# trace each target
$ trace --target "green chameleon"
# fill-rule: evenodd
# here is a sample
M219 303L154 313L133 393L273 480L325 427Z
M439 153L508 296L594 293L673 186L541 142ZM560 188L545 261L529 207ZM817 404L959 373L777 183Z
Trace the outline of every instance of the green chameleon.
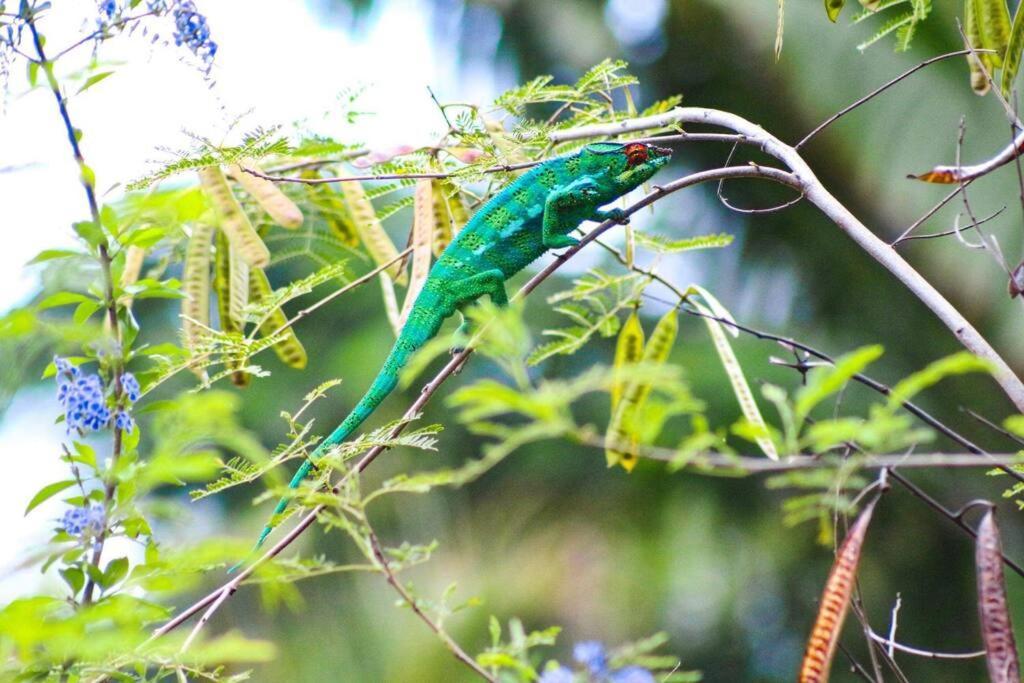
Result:
M584 221L627 220L621 209L601 210L601 206L618 199L650 178L669 161L672 150L643 143L598 142L585 146L581 151L547 160L516 179L480 208L434 264L387 359L367 392L340 425L313 452L292 478L290 489L298 487L324 453L350 436L375 410L397 385L400 372L412 355L436 335L446 319L486 294L499 307L508 303L504 282L549 250L574 246L579 241L568 235ZM259 549L272 530L273 522L263 529L255 548ZM286 511L289 497L282 498L274 512L275 517ZM467 334L465 319L457 336Z

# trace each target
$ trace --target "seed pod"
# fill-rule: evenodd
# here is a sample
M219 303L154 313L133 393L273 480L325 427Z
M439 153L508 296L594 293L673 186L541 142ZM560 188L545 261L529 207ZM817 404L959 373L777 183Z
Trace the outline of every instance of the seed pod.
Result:
M1008 8L1006 0L974 0L975 17L982 42L980 47L996 51L986 55L987 64L997 68L1003 65L1003 57L1006 52L1010 37L1011 25Z
M970 54L966 56L970 71L970 79L971 87L977 95L986 95L990 86L985 73L986 68L991 75L992 63L991 56L987 54ZM965 0L964 18L965 32L969 45L976 50L980 49L985 45L979 22L977 0ZM926 178L918 176L919 178L928 182L943 182Z
M613 413L606 437L606 459L609 467L619 464L629 472L635 467L637 461L638 427L636 423L651 392L653 385L649 382L630 382L623 389L620 401ZM657 324L643 352L642 359L645 363L660 365L666 362L676 338L678 330L678 315L675 308L664 315Z
M625 367L637 363L642 357L645 339L644 332L637 312L635 309L627 319L620 331L617 341L614 362L614 380L611 391L611 402L613 412L620 401L625 383Z
M399 253L391 239L385 231L361 183L353 181L341 183L343 195L353 221L364 245L377 265L388 263L397 257ZM403 284L407 281L401 262L395 262L386 271L396 283Z
M352 221L349 211L340 195L327 183L310 185L310 197L333 235L341 242L350 247L358 247L360 240L359 235ZM320 175L314 170L308 169L299 174L304 178L316 178Z
M828 681L830 668L838 642L844 619L848 610L864 539L874 508L873 501L864 510L848 532L837 553L821 598L818 614L808 641L798 678L799 683L824 683Z
M182 312L183 319L182 326L186 348L194 352L202 333L202 326L209 326L210 288L210 267L212 240L214 231L213 226L207 223L199 223L194 227L188 243L184 262ZM206 373L196 372L202 377Z
M281 307L277 307L259 324L260 335L267 336L277 334L281 335L281 339L272 346L273 350L284 363L293 368L304 369L307 363L307 354L291 327L287 326L288 320ZM257 304L271 297L272 291L268 278L262 269L251 269L249 276L249 298Z
M435 257L439 255L468 221L468 213L462 201L460 192L454 184L447 180L435 180L433 184L434 214L435 231L432 240L432 246Z
M401 318L394 286L394 282L389 275L387 271L383 271L378 274L379 281L381 286L386 315L389 322L396 337L399 335L401 328Z
M120 280L120 285L123 288L131 285L138 281L145 258L145 249L136 245L130 245L125 254L125 261ZM129 295L125 297L124 304L126 308L131 308L133 301L133 297Z
M225 233L233 248L251 267L266 267L270 262L270 252L253 227L233 193L220 167L210 167L199 170L200 183L207 195L219 219L219 226Z
M428 276L431 263L431 242L436 229L435 220L433 188L430 180L422 179L416 182L414 206L414 216L411 240L413 247L410 282L403 305L401 316L402 325L406 321L414 303Z
M1012 89L1020 67L1021 57L1024 50L1024 12L1018 7L1013 19L1009 43L1006 50L1001 77L1001 90L1004 97L1011 101Z
M991 507L986 513L979 526L976 543L976 566L979 615L989 675L992 683L1017 683L1021 681L1018 655L1010 616L1004 579L1001 540Z
M232 283L232 259L230 245L223 231L217 231L213 286L216 294L219 325L221 331L229 333L241 333L243 328L239 321L232 318L231 311ZM249 373L238 370L231 374L231 380L234 385L240 387L248 386L250 379ZM234 260L237 268L247 268L244 262L236 256ZM238 366L238 362L229 360L227 364L229 368Z
M228 166L228 172L234 180L240 183L266 213L280 226L287 229L298 229L303 223L303 214L296 204L281 191L275 183L246 172L238 165ZM258 172L262 172L260 168L251 162L247 161L243 165Z

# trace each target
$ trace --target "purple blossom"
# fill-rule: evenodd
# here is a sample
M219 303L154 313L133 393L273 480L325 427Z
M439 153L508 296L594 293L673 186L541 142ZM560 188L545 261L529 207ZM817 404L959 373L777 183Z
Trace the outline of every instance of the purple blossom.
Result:
M71 366L66 359L55 357L54 362L57 369L57 400L65 410L65 420L69 434L76 430L83 431L97 431L106 427L112 414L106 404L103 383L100 377L94 374L82 375L79 368Z
M83 507L74 507L65 511L60 524L61 528L72 536L80 536L85 537L98 535L103 529L105 518L104 508L100 505L93 505L87 508Z
M126 410L121 410L115 413L114 420L115 428L122 431L130 434L133 431L135 424L134 420Z
M576 644L573 650L573 659L585 667L592 673L599 676L607 673L607 655L603 644L597 641L584 641Z
M137 402L141 394L141 390L139 382L133 374L129 372L124 372L121 379L121 385L123 393L130 403Z
M573 683L573 674L571 670L563 666L562 666L544 671L539 679L538 683Z
M172 12L174 17L175 27L174 39L176 45L188 47L192 52L206 63L208 70L217 51L217 44L210 39L211 33L205 17L199 13L192 0L181 0L174 4Z
M609 680L613 683L657 683L654 675L648 670L639 666L626 666L611 673Z

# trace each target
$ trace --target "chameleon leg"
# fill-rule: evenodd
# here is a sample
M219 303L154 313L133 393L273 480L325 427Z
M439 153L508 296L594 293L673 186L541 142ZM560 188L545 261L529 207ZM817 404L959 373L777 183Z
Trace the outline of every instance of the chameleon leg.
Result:
M579 241L567 234L583 221L595 214L594 205L599 194L594 181L588 178L582 178L550 194L545 202L542 233L543 246L549 249L575 246Z
M473 331L473 326L465 314L460 308L459 313L462 321L452 336L452 342L449 351L451 355L457 355L463 351L468 340L472 337Z
M629 218L621 208L614 208L606 211L599 209L595 210L590 219L591 220L597 222L602 222L607 220L611 220L619 224L624 225L629 224Z
M453 283L451 287L451 296L456 301L462 321L459 327L455 333L451 353L456 355L464 349L464 345L472 335L472 325L466 317L462 309L483 295L488 295L496 306L504 306L508 304L508 298L505 289L505 275L498 269L491 269Z

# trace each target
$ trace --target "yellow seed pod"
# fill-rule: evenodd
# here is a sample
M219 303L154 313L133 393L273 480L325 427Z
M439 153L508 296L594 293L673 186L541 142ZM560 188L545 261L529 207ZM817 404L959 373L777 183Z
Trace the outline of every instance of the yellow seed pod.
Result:
M354 225L344 202L337 192L327 182L310 186L310 197L333 235L341 242L350 247L358 247L360 240L359 235ZM312 169L306 169L300 174L301 178L319 178L318 172Z
M388 263L397 257L399 253L391 239L385 231L367 194L361 183L355 181L341 183L343 195L353 221L363 243L377 265ZM395 262L386 271L397 284L405 284L406 278L401 262Z
M120 280L120 284L122 288L129 286L136 283L140 275L145 258L145 249L136 245L130 245L125 253L125 261ZM133 303L133 297L127 294L124 299L124 304L126 308L130 308Z
M461 198L461 194L455 184L448 180L434 180L433 187L434 219L435 230L432 241L434 254L438 256L469 220L468 212Z
M651 392L653 385L649 382L630 382L623 388L620 400L613 413L606 437L606 458L609 467L619 464L628 471L632 471L638 458L637 451L639 427L636 423ZM657 324L643 351L642 360L646 363L658 365L663 364L667 361L678 332L678 316L675 308L664 315Z
M614 381L611 391L611 398L612 410L614 411L621 398L625 382L625 367L636 363L642 358L645 336L637 311L635 309L628 318L620 331L617 341L614 362Z
M971 53L966 56L969 66L971 87L977 95L985 95L989 91L990 85L985 73L986 69L991 76L994 64L990 54L985 53L977 55ZM977 50L983 48L984 42L978 18L978 6L976 0L965 0L965 34L971 47Z
M283 228L295 230L303 225L303 214L297 205L273 182L244 171L240 165L233 164L228 167L228 172L253 198L272 220ZM253 162L243 162L244 166L258 172L263 172Z
M249 265L255 267L266 267L270 262L270 252L253 227L233 193L220 167L208 167L198 171L200 183L216 213L219 221L219 227L223 230L232 246Z
M259 329L260 335L267 336L277 334L281 335L281 339L272 346L273 350L284 363L293 368L304 369L307 363L307 353L290 326L286 327L288 320L281 307L277 307L261 322ZM268 278L262 269L251 269L249 276L249 296L256 304L271 297L272 291Z
M203 333L203 326L209 327L210 287L210 271L211 251L214 227L207 223L200 223L194 227L188 243L184 262L182 312L182 327L186 348L194 352ZM197 371L199 377L204 377L205 373Z
M229 333L241 333L243 328L239 320L232 318L231 311L232 283L232 260L235 262L236 278L242 275L237 271L241 268L248 272L248 266L237 255L232 259L230 244L222 231L218 231L216 241L213 286L217 299L217 306L220 330ZM231 380L234 385L240 387L248 386L250 382L250 375L243 371L239 370L232 373ZM230 368L236 367L240 364L234 360L229 360L226 366ZM239 302L235 302L236 318L240 313ZM236 290L238 284L236 279Z

